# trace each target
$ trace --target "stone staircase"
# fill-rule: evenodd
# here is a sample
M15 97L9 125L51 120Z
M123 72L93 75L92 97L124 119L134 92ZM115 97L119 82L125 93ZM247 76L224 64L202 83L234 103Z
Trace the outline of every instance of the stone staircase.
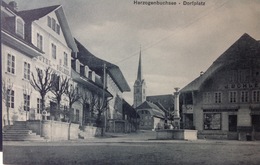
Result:
M3 141L44 141L44 138L37 134L32 132L32 130L29 130L26 125L26 121L15 121L14 125L12 125L8 127L3 129Z

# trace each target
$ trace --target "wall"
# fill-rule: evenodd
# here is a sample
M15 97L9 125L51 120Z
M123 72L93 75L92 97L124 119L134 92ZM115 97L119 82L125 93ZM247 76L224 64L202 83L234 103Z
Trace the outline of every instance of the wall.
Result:
M41 134L42 137L51 141L64 140L68 140L69 134L71 140L74 139L78 139L79 130L79 126L80 125L71 123L70 128L70 134L68 133L69 129L69 123L62 122L56 121L52 121L42 121L42 123L41 123L38 121L27 121L27 124L28 128L32 130L38 134Z

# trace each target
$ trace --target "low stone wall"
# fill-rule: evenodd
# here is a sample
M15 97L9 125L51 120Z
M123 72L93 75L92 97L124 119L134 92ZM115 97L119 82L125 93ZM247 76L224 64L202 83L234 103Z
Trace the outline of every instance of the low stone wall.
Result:
M83 126L79 133L80 137L85 139L87 138L100 137L101 135L101 130L102 132L101 128L96 127L92 126Z
M163 130L156 130L156 139L167 139L184 140L197 140L197 130L178 130L167 129Z
M40 135L46 139L50 140L51 141L75 139L78 139L79 129L79 125L77 124L71 124L63 122L57 121L47 120L40 123L39 119L38 121L27 121L27 127L35 132L36 132L36 134Z

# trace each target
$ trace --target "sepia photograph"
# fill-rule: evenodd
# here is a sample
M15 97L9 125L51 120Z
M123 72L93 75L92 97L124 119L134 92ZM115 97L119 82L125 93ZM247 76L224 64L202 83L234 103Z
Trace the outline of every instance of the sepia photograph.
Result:
M260 0L254 0L131 0L1 0L1 72L2 100L1 104L2 124L2 150L0 163L5 164L29 165L38 164L48 165L73 164L100 165L136 165L205 164L228 165L260 164Z

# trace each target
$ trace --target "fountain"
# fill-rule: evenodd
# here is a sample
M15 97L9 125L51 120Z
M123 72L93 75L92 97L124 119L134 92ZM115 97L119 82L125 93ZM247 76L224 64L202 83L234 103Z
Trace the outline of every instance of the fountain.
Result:
M156 133L156 139L167 139L184 140L197 140L197 130L194 130L180 129L180 121L181 119L179 109L179 93L180 95L179 88L177 87L173 89L175 89L174 96L174 113L173 128L171 129L157 130Z

